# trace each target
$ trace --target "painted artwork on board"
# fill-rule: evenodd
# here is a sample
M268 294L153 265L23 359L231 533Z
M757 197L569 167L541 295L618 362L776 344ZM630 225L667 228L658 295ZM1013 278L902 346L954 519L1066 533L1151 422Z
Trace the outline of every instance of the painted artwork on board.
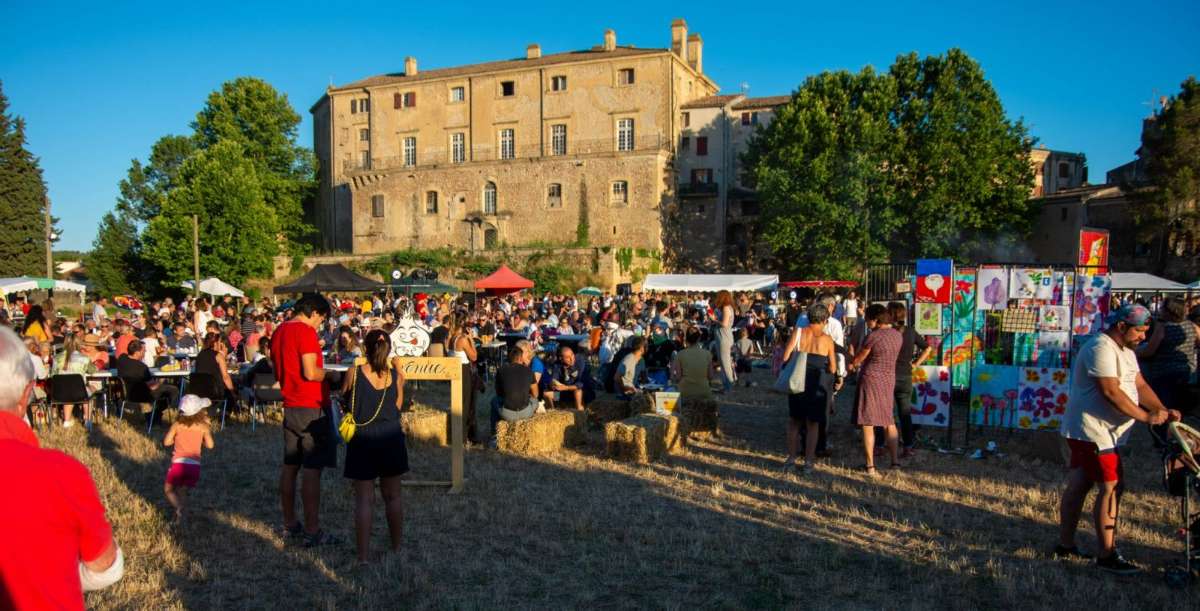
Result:
M1070 328L1069 318L1070 314L1068 306L1060 306L1048 305L1039 307L1038 326L1039 332L1057 332L1068 331Z
M1103 330L1103 321L1108 312L1111 278L1107 275L1095 275L1077 274L1073 302L1072 323L1075 336L1082 336L1094 334Z
M917 261L915 266L916 278L915 303L926 303L949 304L951 300L952 277L953 263L948 259L922 259Z
M1033 299L1049 301L1053 296L1053 281L1054 275L1052 270L1048 268L1013 268L1010 273L1009 286L1009 297L1016 299Z
M1068 399L1070 373L1068 369L1059 368L1033 367L1021 369L1019 373L1016 427L1021 429L1058 430L1061 425Z
M955 331L951 337L951 342L945 346L942 355L942 365L950 368L952 387L958 389L968 388L970 382L972 366L977 362L982 362L983 352L983 343L978 334L970 331Z
M1013 365L975 365L972 377L969 410L969 418L972 425L981 426L1013 427L1015 423L1015 410L1018 393L1019 374L1022 368Z
M1071 344L1069 331L1043 331L1037 335L1037 346L1036 361L1038 366L1045 367L1064 367L1068 365Z
M1008 288L1009 276L1006 270L1001 268L980 267L977 274L976 293L977 310L1001 310L1006 308L1008 300Z
M942 322L943 306L936 303L915 303L915 313L914 330L921 335L941 335L943 331Z
M912 418L914 424L943 427L948 426L950 414L951 390L950 369L944 366L920 366L913 369L913 391L911 396Z

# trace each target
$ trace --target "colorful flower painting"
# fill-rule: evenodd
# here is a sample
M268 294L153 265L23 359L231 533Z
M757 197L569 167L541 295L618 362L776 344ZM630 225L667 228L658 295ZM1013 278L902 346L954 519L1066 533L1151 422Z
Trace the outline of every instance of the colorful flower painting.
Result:
M1012 427L1017 425L1015 418L1019 378L1023 369L1013 365L975 365L972 375L970 397L969 418L972 425L983 426Z
M976 297L975 285L976 275L974 268L956 270L952 300L952 319L955 332L971 330L974 325Z
M950 344L945 345L942 354L942 365L950 368L951 374L952 387L958 389L965 389L970 385L971 371L974 362L983 357L983 343L978 334L968 331L956 331L951 337Z
M1053 271L1049 268L1013 268L1010 273L1009 286L1009 297L1016 299L1033 299L1050 301L1053 296Z
M913 391L911 397L913 423L922 425L944 427L949 425L951 397L951 381L949 368L944 366L918 366L913 369Z
M1068 369L1060 368L1034 367L1036 368L1022 368L1019 375L1017 407L1018 418L1017 423L1018 428L1044 430L1056 430L1060 427L1068 399L1070 373Z
M943 331L942 326L942 316L943 312L941 304L931 303L915 303L915 313L914 330L921 335L941 335Z
M976 302L978 310L998 310L1006 308L1008 299L1008 288L1009 276L1005 269L999 268L982 267L978 269L976 286L977 296Z
M1111 282L1109 275L1099 275L1091 276L1083 274L1077 274L1073 300L1072 326L1074 334L1078 336L1088 335L1100 332L1103 328L1103 320L1108 311Z

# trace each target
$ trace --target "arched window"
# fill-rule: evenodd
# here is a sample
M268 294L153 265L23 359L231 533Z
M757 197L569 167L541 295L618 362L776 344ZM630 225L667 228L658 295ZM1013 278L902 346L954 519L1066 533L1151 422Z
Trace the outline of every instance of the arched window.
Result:
M497 194L496 185L490 181L486 183L483 193L483 213L487 215L495 215L497 212Z
M496 228L488 225L484 230L484 248L489 250L497 247L498 239L498 232Z

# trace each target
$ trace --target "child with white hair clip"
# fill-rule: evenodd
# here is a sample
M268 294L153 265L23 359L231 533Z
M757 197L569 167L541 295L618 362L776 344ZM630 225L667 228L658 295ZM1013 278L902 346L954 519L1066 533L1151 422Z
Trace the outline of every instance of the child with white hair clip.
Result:
M182 523L188 490L195 487L199 480L200 472L200 460L202 448L213 450L214 444L206 408L212 403L209 399L203 399L195 395L189 394L181 398L179 406L179 416L169 429L164 439L164 445L175 447L164 485L165 496L175 510L175 523Z

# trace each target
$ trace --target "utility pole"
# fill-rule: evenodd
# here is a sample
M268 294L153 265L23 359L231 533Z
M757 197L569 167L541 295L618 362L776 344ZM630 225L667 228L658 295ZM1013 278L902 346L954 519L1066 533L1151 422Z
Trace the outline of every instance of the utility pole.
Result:
M46 277L52 280L54 279L52 257L52 250L53 236L50 208L50 201L48 195L44 195L45 249L46 273Z
M193 290L194 297L199 297L199 285L200 279L199 262L198 215L193 214L193 261L194 265Z

